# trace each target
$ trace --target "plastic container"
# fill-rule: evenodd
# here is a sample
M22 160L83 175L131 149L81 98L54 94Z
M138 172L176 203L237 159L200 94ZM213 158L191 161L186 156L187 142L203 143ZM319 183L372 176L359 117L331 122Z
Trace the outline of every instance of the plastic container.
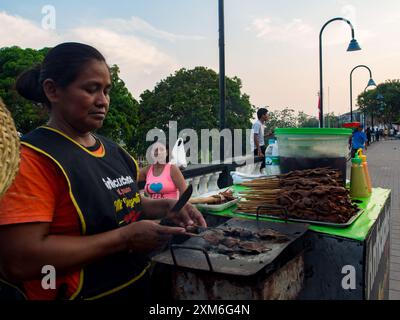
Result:
M280 163L279 154L278 143L274 140L271 139L269 144L265 152L265 174L269 176L272 175L277 175L281 173L280 170Z
M334 128L279 128L275 130L279 146L280 168L282 173L286 173L294 170L311 169L321 167L331 167L340 170L342 174L343 184L345 183L346 175L346 159L349 153L348 144L349 138L352 133L352 129Z
M362 165L364 170L364 173L365 175L369 193L372 193L372 182L369 171L368 166L367 160L367 156L362 154L362 150L360 147L357 152L359 157L362 161Z
M351 176L350 183L350 196L353 198L365 198L370 196L370 192L368 190L368 186L366 177L363 165L362 164L362 159L358 157L357 153L354 158L352 158Z
M352 133L352 129L336 128L285 128L281 129L279 128L275 130L275 135L277 136L279 147L279 153L281 157L308 157L312 158L325 157L346 157L348 153L348 140Z

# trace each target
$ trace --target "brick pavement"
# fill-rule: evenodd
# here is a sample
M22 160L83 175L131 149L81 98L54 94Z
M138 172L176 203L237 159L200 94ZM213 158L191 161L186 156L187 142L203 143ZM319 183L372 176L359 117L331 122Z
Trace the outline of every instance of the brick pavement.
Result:
M387 140L373 143L367 151L367 158L373 186L378 187L388 188L392 190L391 201L391 210L390 251L390 289L389 298L392 300L400 300L400 206L399 195L400 173L400 140Z

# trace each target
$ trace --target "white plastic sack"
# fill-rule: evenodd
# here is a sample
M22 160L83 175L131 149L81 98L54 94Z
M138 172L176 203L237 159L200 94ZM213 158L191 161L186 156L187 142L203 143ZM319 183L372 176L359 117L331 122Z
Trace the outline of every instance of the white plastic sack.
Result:
M170 163L175 165L179 168L186 168L187 166L186 153L184 147L184 143L182 138L179 138L176 142L174 146L172 151Z

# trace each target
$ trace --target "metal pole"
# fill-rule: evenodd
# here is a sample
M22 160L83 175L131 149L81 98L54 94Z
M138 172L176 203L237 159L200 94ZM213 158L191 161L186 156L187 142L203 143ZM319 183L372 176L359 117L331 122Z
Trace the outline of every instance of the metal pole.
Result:
M350 21L346 19L339 17L338 18L334 18L325 23L321 29L319 35L319 67L320 87L320 102L321 100L320 107L320 127L322 128L324 127L323 106L323 78L322 59L322 35L323 31L328 24L334 21L343 21L350 25L351 31L352 39L354 39L354 29Z
M320 87L320 92L319 90L320 98L319 96L320 102L319 118L320 124L320 128L324 128L323 109L323 69L322 60L322 29L319 36L319 67Z
M362 67L368 69L370 77L371 80L372 78L372 72L370 68L368 66L364 65L358 65L351 70L350 75L350 110L351 122L353 121L352 102L353 98L352 97L352 75L354 71L358 68Z
M353 120L352 104L352 98L353 100L352 95L352 71L350 74L350 116L351 120L350 122L354 121Z
M219 0L219 82L220 104L220 132L225 128L225 117L226 99L225 70L225 41L224 18L224 0ZM224 141L221 135L220 146L220 157L222 163L224 160Z

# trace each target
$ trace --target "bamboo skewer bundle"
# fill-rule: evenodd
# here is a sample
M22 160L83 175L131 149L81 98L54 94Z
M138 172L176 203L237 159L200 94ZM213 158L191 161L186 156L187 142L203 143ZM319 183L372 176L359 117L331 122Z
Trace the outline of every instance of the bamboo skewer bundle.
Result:
M260 179L257 179L252 181L244 182L240 185L244 186L249 187L256 189L279 189L280 183L280 179L276 178L264 178Z
M279 178L262 178L251 181L245 182L240 185L247 187L251 189L240 192L240 196L244 199L238 203L238 211L248 213L255 213L258 207L262 204L278 204L278 195L281 191L279 188Z
M290 212L296 215L303 213L313 217L323 214L323 219L336 219L332 216L328 217L331 211L339 212L342 216L340 219L345 219L346 212L354 211L348 193L341 185L340 178L340 171L328 168L319 168L299 171L293 171L289 173L276 176L258 179L242 183L241 185L249 188L239 193L242 199L238 204L238 211L245 213L255 214L258 208L263 205L283 205ZM260 208L260 214L279 214L283 213L281 208L265 209ZM348 206L344 205L340 208L340 204L345 198Z

